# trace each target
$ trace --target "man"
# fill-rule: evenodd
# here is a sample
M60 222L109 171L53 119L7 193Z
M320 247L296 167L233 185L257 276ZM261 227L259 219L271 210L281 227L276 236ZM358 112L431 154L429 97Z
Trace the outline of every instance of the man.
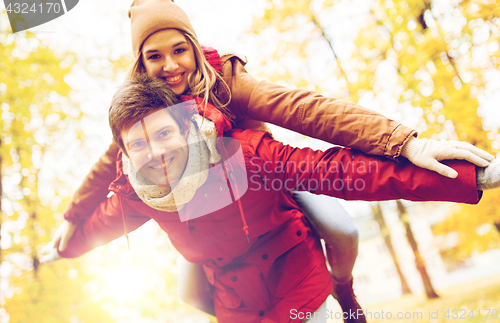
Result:
M397 163L378 157L368 156L353 150L337 147L325 152L292 148L272 139L267 133L250 130L231 130L230 122L215 108L195 100L176 105L176 96L160 81L141 75L123 85L114 96L109 117L114 139L120 147L116 179L109 187L115 194L102 203L89 218L79 224L66 249L59 255L66 258L76 257L135 229L150 219L154 219L168 235L173 245L188 261L202 265L212 289L216 313L219 322L302 322L305 318L324 323L326 317L314 313L324 313L324 303L332 288L332 279L326 267L321 244L292 197L291 190L304 190L348 199L381 200L401 198L418 201L439 200L477 204L481 195L476 184L477 178L488 178L490 166L476 174L475 165L457 160L449 163L459 174L456 179L449 179L406 162ZM498 187L497 179L489 188Z

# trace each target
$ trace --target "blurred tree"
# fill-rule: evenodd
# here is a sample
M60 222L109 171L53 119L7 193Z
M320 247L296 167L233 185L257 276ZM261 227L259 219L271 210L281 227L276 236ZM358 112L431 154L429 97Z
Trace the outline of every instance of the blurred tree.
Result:
M262 61L258 69L262 77L313 90L368 106L417 129L422 137L441 139L465 140L483 149L496 152L500 149L498 123L489 121L484 127L485 102L494 87L494 79L499 77L500 58L500 4L491 0L473 0L452 2L409 0L342 1L338 0L267 0L263 14L254 20L252 32L264 41ZM473 252L500 246L500 236L494 229L500 227L500 214L490 204L500 198L500 191L485 192L482 202L475 206L466 206L452 213L437 232L459 234L458 244L451 250L459 258L469 257Z
M68 142L78 147L79 131L77 125L82 113L71 102L69 95L71 89L64 79L72 68L72 55L58 56L32 34L13 34L2 31L0 35L0 104L2 111L0 120L1 138L0 155L3 193L2 198L2 229L4 233L1 238L2 252L1 272L8 274L1 278L7 284L0 297L0 303L10 318L9 322L43 322L66 321L76 318L90 322L109 322L109 316L83 292L80 283L71 273L77 273L80 268L75 261L40 270L37 247L49 238L47 233L56 227L57 215L61 220L62 200L68 198L64 193L64 179L57 169L57 160ZM2 21L6 21L5 13L1 13Z
M1 242L2 234L1 236L2 228L3 217L2 206L2 199L3 195L2 184L2 156L1 152L2 148L2 141L0 137L0 267L2 263L2 251ZM0 274L0 278L1 280L1 276Z
M497 206L499 195L494 191L485 191L481 201L478 205L463 205L451 208L451 213L444 221L434 226L432 231L437 235L443 235L443 241L446 246L444 251L451 257L450 261L454 260L458 263L468 258L475 253L485 251L491 249L500 247L500 238L499 227L500 211Z
M401 200L396 200L399 217L403 223L405 228L407 238L410 245L414 254L415 259L416 267L418 271L421 276L427 298L431 299L439 297L434 289L429 275L428 275L424 260L420 252L408 219L409 214L406 209Z
M393 247L390 235L390 230L387 226L384 219L382 209L379 202L375 203L377 204L372 204L372 210L374 217L378 224L380 229L381 234L383 237L386 245L392 258L398 274L401 283L402 293L403 295L412 293L410 289L402 271L400 267L398 257Z

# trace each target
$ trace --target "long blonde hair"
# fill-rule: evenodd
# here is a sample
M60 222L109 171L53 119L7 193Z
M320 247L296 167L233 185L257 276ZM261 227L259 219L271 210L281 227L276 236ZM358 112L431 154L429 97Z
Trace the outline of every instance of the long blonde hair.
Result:
M188 83L190 88L188 95L195 96L203 96L204 111L208 102L212 104L217 108L233 123L234 115L230 109L229 106L231 99L231 92L229 87L218 72L210 64L207 60L196 37L189 33L178 29L191 44L194 50L196 64L196 68L195 72L189 75ZM128 73L127 79L130 79L138 73L147 72L143 64L142 45L141 48L137 54L136 59ZM225 92L227 96L226 102L222 102L220 96L224 94L217 95L217 81L223 86L221 90Z

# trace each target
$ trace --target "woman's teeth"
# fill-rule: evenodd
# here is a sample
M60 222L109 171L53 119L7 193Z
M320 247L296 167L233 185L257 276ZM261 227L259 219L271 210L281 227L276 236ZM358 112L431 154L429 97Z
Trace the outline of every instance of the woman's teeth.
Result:
M166 80L168 82L175 82L181 79L182 75L176 75L178 76L170 77L171 78L167 77Z

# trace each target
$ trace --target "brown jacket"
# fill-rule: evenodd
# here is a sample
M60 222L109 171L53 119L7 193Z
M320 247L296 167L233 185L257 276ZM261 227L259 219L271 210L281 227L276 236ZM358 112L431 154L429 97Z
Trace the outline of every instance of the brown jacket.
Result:
M222 56L222 74L231 91L232 96L230 107L235 116L236 127L244 129L266 130L265 121L334 144L358 149L368 154L381 155L394 159L400 155L403 146L410 137L416 135L415 131L376 112L342 100L323 96L315 92L302 89L291 90L287 88L265 80L259 81L252 77L244 68L245 63L235 55ZM82 184L75 193L67 207L64 215L66 220L76 223L91 214L101 201L105 199L109 191L108 187L116 176L116 158L119 147L113 142L107 151L92 168Z

